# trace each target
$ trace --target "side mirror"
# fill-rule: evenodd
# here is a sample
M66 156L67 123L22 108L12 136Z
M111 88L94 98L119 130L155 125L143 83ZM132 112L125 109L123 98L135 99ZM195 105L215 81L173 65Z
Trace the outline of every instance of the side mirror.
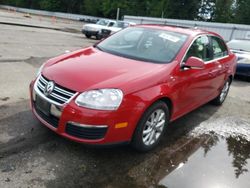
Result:
M185 63L185 64L182 65L182 68L186 68L197 69L203 69L204 67L204 61L202 59L192 56L190 57L189 57Z

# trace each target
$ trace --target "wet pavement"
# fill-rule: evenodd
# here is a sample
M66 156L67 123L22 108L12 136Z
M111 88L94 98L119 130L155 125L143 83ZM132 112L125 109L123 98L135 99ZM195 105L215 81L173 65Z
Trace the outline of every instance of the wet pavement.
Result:
M152 151L147 153L139 153L135 151L128 146L123 146L112 148L94 148L71 142L55 134L39 123L32 115L28 105L28 101L20 102L16 104L6 105L1 108L0 115L1 118L0 123L1 132L0 137L0 187L109 187L163 187L174 188L185 187L189 188L204 187L212 188L217 187L221 188L234 187L245 188L250 186L249 180L250 160L250 139L249 135L250 129L250 119L244 109L240 110L246 101L237 100L229 96L222 107L215 107L210 104L205 105L191 113L170 124L167 132L159 147Z
M19 187L23 188L32 187L85 187L126 188L130 187L149 188L238 188L250 188L250 93L250 83L242 80L234 80L227 99L221 107L215 107L209 103L192 112L170 124L162 141L156 149L147 153L138 153L128 146L122 146L110 148L95 148L72 142L57 135L38 122L32 114L29 106L28 81L34 78L37 68L49 57L57 54L67 49L74 49L80 46L85 46L95 42L88 40L83 37L57 31L51 31L18 27L19 34L15 36L10 30L16 30L15 26L3 26L1 40L9 41L6 45L0 44L0 56L6 56L0 62L0 86L1 90L0 97L0 187L7 188ZM19 37L24 35L24 39L28 39L27 44L31 46L30 50L23 49L22 54L17 50L22 48L23 42ZM39 45L47 41L51 41L51 45L39 53ZM60 48L55 43L64 39L68 42ZM12 61L15 55L23 60ZM42 39L46 36L50 38Z

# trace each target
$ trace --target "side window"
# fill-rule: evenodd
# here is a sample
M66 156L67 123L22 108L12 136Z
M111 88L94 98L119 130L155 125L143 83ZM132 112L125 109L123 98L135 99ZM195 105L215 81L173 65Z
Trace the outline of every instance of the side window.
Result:
M222 39L221 39L217 37L213 37L212 35L211 39L213 51L213 57L214 59L226 56L227 54L228 56L228 52L225 44Z
M210 47L209 39L208 37L204 35L197 38L193 43L189 49L184 59L184 62L190 57L192 56L197 57L205 61L208 61L212 59L212 57Z
M108 27L112 27L114 24L114 22L109 22Z

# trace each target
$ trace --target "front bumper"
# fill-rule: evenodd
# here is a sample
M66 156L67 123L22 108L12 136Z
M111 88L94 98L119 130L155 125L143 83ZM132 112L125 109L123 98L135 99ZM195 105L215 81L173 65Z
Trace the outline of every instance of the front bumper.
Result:
M82 33L86 35L97 36L99 32L100 31L94 31L82 29Z
M59 107L60 111L60 117L57 117L51 114L51 112L47 113L42 112L37 106L37 100L33 100L34 96L41 98L41 94L37 93L34 89L34 81L30 85L31 107L32 111L39 121L53 131L60 135L76 142L91 144L109 145L115 143L121 143L130 141L133 135L134 130L141 114L143 109L129 108L120 108L116 111L108 111L94 110L80 107L76 105L74 101L76 96L70 101ZM130 113L133 112L133 115Z

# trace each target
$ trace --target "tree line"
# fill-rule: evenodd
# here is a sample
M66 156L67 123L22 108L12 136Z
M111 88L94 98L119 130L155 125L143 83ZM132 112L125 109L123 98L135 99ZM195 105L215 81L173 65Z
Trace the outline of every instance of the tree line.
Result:
M27 8L38 9L45 10L80 14L111 18L115 18L118 6L120 9L120 16L127 15L170 18L176 19L197 20L215 22L250 24L250 0L178 0L180 1L172 0L99 0L0 0L0 3L3 4Z

